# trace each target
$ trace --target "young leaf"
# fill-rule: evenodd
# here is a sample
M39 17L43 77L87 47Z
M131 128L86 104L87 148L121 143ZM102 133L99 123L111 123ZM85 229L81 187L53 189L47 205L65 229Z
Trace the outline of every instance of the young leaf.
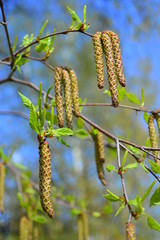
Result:
M150 202L150 207L154 206L158 203L160 203L160 188L158 188L158 190L157 188L151 197Z
M18 163L14 163L15 166L21 170L24 170L22 171L27 170L27 167L22 164Z
M106 169L108 172L115 171L117 172L116 168L114 168L116 167L112 165L108 165L107 167L106 165Z
M127 158L128 154L128 150L126 150L122 160L121 168L123 168Z
M15 51L18 39L18 37L16 36L13 44L12 51L14 52Z
M52 89L54 85L53 83L48 90L46 94L45 102L47 103L49 94L50 94L50 92Z
M41 215L37 215L35 216L31 219L35 222L42 224L44 224L48 222L48 220L45 216Z
M116 218L123 209L124 209L125 205L126 204L121 205L120 207L115 214L115 216Z
M107 94L110 98L111 96L111 92L110 91L106 89L104 92L104 94Z
M77 118L77 119L76 123L78 128L81 129L83 128L84 124L84 120L80 118Z
M137 162L134 163L130 164L129 164L124 167L124 169L130 169L137 168Z
M29 99L19 92L18 93L20 96L25 107L26 106L29 110L31 107L32 103Z
M40 30L40 36L39 37L41 37L41 35L42 35L45 28L48 23L48 20L46 20L42 26Z
M76 208L73 208L71 211L71 212L73 216L77 216L77 215L81 214L81 210Z
M75 12L76 11L74 11L67 6L67 9L71 15L73 21L75 21L82 24L81 21L78 16Z
M147 197L150 193L152 189L156 182L156 180L153 181L153 182L146 191L141 199L141 202L143 202Z
M47 134L51 134L53 136L58 137L65 136L69 136L73 135L73 131L71 129L67 128L61 128L59 129L55 129L47 130L49 131L45 133Z
M101 215L101 213L94 211L96 212L92 212L92 216L96 218L99 218Z
M140 102L138 98L132 93L127 92L126 95L129 101L136 104L140 105Z
M139 151L140 150L132 146L127 147L135 154L140 155L141 155L141 152Z
M142 161L139 165L143 168L145 172L149 173L149 172L145 167L144 163Z
M83 12L83 23L87 22L86 21L86 5L84 5Z
M38 123L37 115L36 110L33 104L31 104L30 111L29 123L31 128L38 134L39 134Z
M108 194L105 194L104 197L109 200L109 201L114 202L120 201L120 197L116 195L109 190L107 190Z
M74 134L76 136L80 138L84 138L82 139L87 138L88 138L89 135L87 131L83 129L79 129L75 131Z
M28 34L26 34L23 38L23 40L21 46L24 46L25 47L30 44L33 40L33 34L30 35L30 38Z
M148 124L149 114L146 112L145 111L143 117L146 123Z
M70 148L70 145L66 142L60 137L57 137L57 140L67 147Z
M154 219L150 216L148 214L148 219L147 220L149 227L160 232L160 224Z
M142 96L141 101L142 102L141 105L143 108L144 104L144 98L145 100L144 95L144 89L142 87L141 92Z
M156 164L158 163L152 162L150 159L149 161L150 165L153 172L157 174L160 174L160 165Z
M122 87L118 89L118 101L120 102L124 99L126 92L124 87Z

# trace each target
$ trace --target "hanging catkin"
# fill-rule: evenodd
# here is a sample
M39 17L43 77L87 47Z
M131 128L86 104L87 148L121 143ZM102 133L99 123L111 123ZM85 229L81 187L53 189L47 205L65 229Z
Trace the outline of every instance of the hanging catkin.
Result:
M83 212L82 215L83 222L84 234L84 240L88 240L89 234L88 221L88 216L86 212Z
M152 148L158 148L157 140L156 131L154 123L154 117L151 113L148 120L148 127L150 140ZM158 157L158 155L159 155L157 151L153 151L153 154ZM156 158L155 157L155 162L159 164L160 164L160 161Z
M3 213L4 211L4 189L5 175L5 167L3 163L0 163L0 212Z
M100 32L96 32L93 37L92 39L94 48L94 57L96 65L97 77L97 84L99 89L100 89L104 87L104 74L103 57L103 51L102 47L101 38L102 33Z
M104 157L104 147L102 133L98 132L99 133L95 134L92 132L92 137L94 141L95 149L95 156L97 171L98 176L103 185L106 185L106 181L104 177L104 173L103 164L105 160Z
M136 240L135 231L135 227L133 223L129 222L127 223L126 224L126 240Z
M83 240L83 220L81 212L80 214L78 214L77 218L78 232L78 240Z
M156 120L159 134L159 139L160 137L160 117L157 113L156 118Z
M72 99L74 110L75 115L78 117L79 117L80 113L79 102L79 98L78 83L76 73L75 74L74 70L70 70L69 72L71 81L72 95Z
M66 126L71 129L73 128L72 123L72 104L71 87L71 82L69 74L67 70L63 69L62 72L62 76L64 84L64 95L65 105L66 121Z
M118 105L118 96L117 85L117 81L116 83L117 78L115 69L114 56L112 45L111 39L108 33L108 31L106 31L102 33L102 41L104 49L105 56L106 60L107 72L108 77L109 87L111 93L112 103L114 107L117 107Z
M43 210L47 213L50 218L53 218L54 214L52 204L50 199L51 187L51 157L50 153L49 144L45 141L40 141L39 144L39 186L41 203Z
M64 114L63 103L62 86L62 82L61 84L62 78L62 69L60 67L56 67L55 70L55 96L56 106L58 122L60 128L62 128L64 124Z
M26 216L22 216L20 220L20 224L19 229L20 240L28 240L28 220Z
M122 87L125 87L126 85L125 76L124 78L123 69L123 65L121 51L119 38L117 34L111 31L108 31L109 36L111 37L112 45L114 56L115 64L116 74L119 82Z

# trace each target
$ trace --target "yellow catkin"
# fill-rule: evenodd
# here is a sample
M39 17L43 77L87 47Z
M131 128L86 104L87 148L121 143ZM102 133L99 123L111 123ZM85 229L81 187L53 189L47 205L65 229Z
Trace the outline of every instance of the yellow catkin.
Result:
M4 211L4 189L5 175L5 167L3 163L0 163L0 212L3 213Z
M111 93L112 103L114 107L117 107L118 105L118 99L117 82L117 78L115 69L114 56L112 45L111 38L108 33L108 31L106 31L102 33L102 41L104 49L105 56L106 60L107 72L108 77L109 87Z
M154 123L154 117L151 113L148 120L148 127L150 140L152 148L158 148L157 140L156 131ZM159 156L158 151L153 151L153 154L158 157ZM156 158L155 157L155 162L159 164L160 164L160 161Z
M83 221L82 214L79 214L77 217L78 232L78 240L83 240Z
M135 229L135 227L133 223L129 222L127 223L126 224L126 240L136 240Z
M92 39L94 48L94 57L96 65L97 77L97 84L99 89L102 89L104 86L104 74L103 57L103 51L102 47L101 38L102 33L100 32L96 32L93 37Z
M19 229L20 240L28 240L28 234L29 236L28 232L29 234L28 227L28 220L26 216L22 216L20 220L20 224Z
M64 84L64 95L65 105L66 121L66 126L71 129L73 128L72 123L72 118L73 120L72 113L72 104L71 87L71 82L69 74L67 70L63 69L62 71L62 75Z
M39 234L38 227L34 227L33 232L33 236L34 238L32 239L37 240L39 239Z
M75 74L74 70L70 70L69 72L71 81L72 95L72 99L74 110L75 115L78 117L79 117L80 113L79 102L79 98L78 83L76 73Z
M29 218L28 223L28 240L32 240L33 238L33 223Z
M39 183L40 195L41 203L43 210L47 213L50 218L53 218L54 214L54 213L50 197L51 189L51 157L50 153L49 144L45 141L43 141L39 143Z
M160 137L160 117L157 113L156 118L156 120L159 134L159 139Z
M126 83L125 78L123 72L123 65L121 51L119 38L117 34L111 31L108 31L109 36L110 35L112 43L113 53L114 53L115 67L118 80L121 86L124 87L126 86Z
M55 70L55 98L57 114L58 122L60 128L62 128L64 124L64 114L63 103L62 86L62 69L60 67L56 67Z
M106 185L106 181L104 177L104 173L103 164L105 160L104 157L104 148L102 135L99 131L97 134L92 133L92 137L94 141L95 149L95 156L97 171L98 176L103 185Z
M88 217L86 212L83 212L82 214L83 222L84 236L84 240L88 240L89 233L88 222Z

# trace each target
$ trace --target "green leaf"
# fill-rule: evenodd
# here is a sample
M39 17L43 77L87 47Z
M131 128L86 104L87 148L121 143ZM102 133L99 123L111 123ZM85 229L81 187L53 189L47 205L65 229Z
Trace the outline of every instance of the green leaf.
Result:
M112 165L108 165L107 167L106 165L106 169L108 172L115 171L117 172L116 168L114 168L116 167Z
M19 191L17 194L17 198L21 207L25 206L24 205L23 197L21 193Z
M48 222L48 220L45 216L41 215L37 215L35 216L31 219L35 222L42 224L44 224Z
M140 102L138 98L132 93L127 92L126 95L129 101L136 104L140 105Z
M143 117L146 123L148 124L149 114L146 112L145 111Z
M20 96L25 107L26 106L29 110L31 107L32 103L29 99L19 92L18 93Z
M15 51L18 39L18 37L16 36L13 44L12 51L14 52Z
M76 136L83 139L88 138L89 135L87 131L83 129L79 129L75 131L74 134Z
M92 216L96 218L97 218L101 217L101 213L99 212L94 211L93 213L92 211Z
M72 20L82 24L81 21L75 11L74 11L67 6L68 7L66 7L70 14L71 14Z
M47 103L49 94L50 94L50 92L52 89L54 85L53 83L48 90L46 94L45 102Z
M39 134L38 123L37 115L36 110L33 104L31 104L30 111L29 123L31 128L38 134Z
M139 155L141 155L141 152L139 151L140 150L132 146L128 146L128 147L132 152L133 153Z
M142 97L141 100L142 103L141 104L142 108L144 105L144 99L145 101L144 93L144 89L142 87L141 92Z
M110 201L109 204L105 205L105 207L103 209L104 214L112 214L113 212L112 204Z
M120 102L124 99L126 92L124 87L122 87L118 89L118 101Z
M123 159L121 165L121 167L122 169L126 161L128 154L128 150L126 150L124 154Z
M84 120L83 119L79 117L80 118L77 118L76 122L77 126L79 129L83 128L84 124Z
M129 164L124 167L124 169L130 169L137 168L137 162L134 163L130 164Z
M30 38L28 34L26 34L23 38L22 45L20 45L25 47L30 44L33 40L33 34L30 35Z
M160 188L158 188L158 190L157 188L151 197L150 202L150 207L154 206L158 203L160 203Z
M81 210L76 208L73 208L71 211L71 212L73 216L77 216L77 215L81 214Z
M156 164L158 163L152 162L150 159L149 161L150 165L153 172L157 174L160 174L160 165Z
M111 92L110 91L106 89L104 92L104 94L107 94L110 98L111 96Z
M145 142L145 146L147 147L151 147L151 145L150 138L148 137Z
M120 197L116 195L109 190L107 190L108 194L105 194L104 197L108 200L112 202L115 202L120 201Z
M42 35L44 30L48 23L48 20L46 20L42 26L40 30L40 36L39 37L41 37L41 35Z
M154 219L150 216L148 215L147 221L150 228L151 228L160 232L160 224Z
M61 128L59 129L54 130L56 129L54 129L52 130L53 136L57 137L64 136L69 136L73 135L73 131L71 129L67 128Z
M14 163L15 166L21 170L26 170L27 169L26 166L25 166L22 164L18 163Z
M124 209L125 205L126 204L121 205L120 207L115 214L115 216L116 218L123 209Z
M87 22L86 21L86 5L84 5L83 12L83 23Z
M149 173L149 172L145 167L144 163L142 161L139 165L143 168L145 172Z
M141 199L141 202L143 202L147 197L150 193L152 189L156 182L156 180L153 181L153 182L146 191Z
M67 147L70 148L70 145L66 142L60 137L57 137L57 140Z
M26 187L25 192L32 195L36 194L36 191L32 188L27 188Z

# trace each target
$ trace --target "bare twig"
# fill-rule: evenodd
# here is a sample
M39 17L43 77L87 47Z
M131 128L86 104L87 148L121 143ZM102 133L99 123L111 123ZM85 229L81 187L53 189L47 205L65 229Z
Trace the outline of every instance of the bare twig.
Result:
M21 112L15 111L8 111L0 110L0 115L10 115L23 118L25 119L29 119L29 117L25 114Z
M4 1L0 0L0 4L3 20L3 24L5 31L7 39L9 49L12 60L12 64L14 61L14 57L11 44L10 38L7 25L5 14L3 6L3 2Z

